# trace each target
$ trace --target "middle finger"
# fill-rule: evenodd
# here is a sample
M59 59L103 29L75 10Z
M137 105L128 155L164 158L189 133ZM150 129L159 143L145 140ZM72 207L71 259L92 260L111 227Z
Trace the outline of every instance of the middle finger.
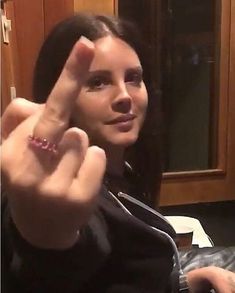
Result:
M94 44L85 37L81 37L74 46L55 85L50 94L46 103L45 108L40 117L39 120L34 129L34 137L44 138L51 142L56 143L60 140L65 130L68 126L72 110L86 76L94 55Z

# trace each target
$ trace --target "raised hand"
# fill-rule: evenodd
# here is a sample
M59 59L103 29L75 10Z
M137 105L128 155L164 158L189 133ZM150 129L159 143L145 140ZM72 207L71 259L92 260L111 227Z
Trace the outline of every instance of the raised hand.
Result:
M189 284L190 292L195 293L208 292L212 292L209 290L214 289L216 293L235 293L235 273L232 272L218 267L212 266L208 266L210 267L205 267L197 269L190 271L187 275Z
M10 210L13 221L21 235L31 244L41 248L64 249L71 247L77 240L79 236L78 232L87 222L94 209L97 197L102 181L106 163L105 152L96 146L89 147L89 141L85 132L75 127L68 129L71 113L84 81L94 55L94 44L83 37L75 44L58 80L48 98L46 105L40 106L33 105L15 120L12 127L7 127L6 123L14 117L14 107L9 106L2 118L3 140L1 148L2 156L2 172L9 195ZM35 145L35 140L28 142L29 135L51 143L57 146L57 152L49 151L49 148L44 148Z

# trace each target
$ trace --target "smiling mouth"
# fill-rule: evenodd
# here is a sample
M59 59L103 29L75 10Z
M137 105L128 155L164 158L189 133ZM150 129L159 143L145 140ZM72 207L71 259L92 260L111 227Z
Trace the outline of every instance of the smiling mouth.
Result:
M120 115L120 116L108 122L108 124L128 124L126 123L130 122L136 118L136 115L132 114L123 114L125 115Z

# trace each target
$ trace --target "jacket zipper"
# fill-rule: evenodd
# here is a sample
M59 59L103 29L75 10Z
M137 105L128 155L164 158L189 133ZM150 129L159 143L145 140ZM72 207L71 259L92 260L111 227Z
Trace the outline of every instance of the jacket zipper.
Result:
M174 241L171 236L166 233L166 232L159 229L153 226L151 226L145 223L147 225L156 232L163 236L164 238L164 236L168 239L171 244L174 251L175 266L176 266L178 270L180 275L182 275L184 274L182 269L181 266L179 256L178 249ZM153 209L146 205L140 201L125 193L119 191L118 196L124 198L129 201L141 207L147 211L162 219L164 221L170 225L171 225L162 215ZM121 203L118 199L113 193L109 191L109 193L112 197L119 205L125 212L134 217L135 217L125 206L123 203Z
M129 201L141 207L151 213L159 217L160 218L164 221L171 226L170 222L166 219L165 218L165 217L155 210L151 208L142 202L125 193L121 192L118 192L118 197L120 197L124 198Z

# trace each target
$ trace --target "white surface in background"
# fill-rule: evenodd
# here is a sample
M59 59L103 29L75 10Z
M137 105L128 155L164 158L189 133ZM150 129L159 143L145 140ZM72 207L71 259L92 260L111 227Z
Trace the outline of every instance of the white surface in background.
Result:
M170 223L173 227L174 229L174 226L178 226L182 225L183 226L187 226L193 229L193 239L192 243L193 245L197 245L201 248L202 247L212 247L213 245L211 241L209 240L208 236L202 226L199 220L195 218L191 217L183 216L165 216L165 217Z

